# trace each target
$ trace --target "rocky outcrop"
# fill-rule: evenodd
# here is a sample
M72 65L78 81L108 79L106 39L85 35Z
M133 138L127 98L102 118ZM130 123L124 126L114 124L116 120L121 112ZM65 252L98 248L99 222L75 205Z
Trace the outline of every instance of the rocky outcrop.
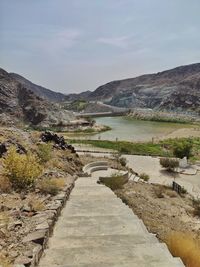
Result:
M47 101L34 94L33 92L27 89L24 85L17 81L8 73L2 69L0 69L0 118L1 124L17 124L24 123L30 125L44 127L48 127L55 126L60 124L64 125L69 123L69 121L75 118L71 111L62 110L58 104L54 104Z
M106 84L99 87L93 92L87 94L86 100L95 101L102 101L114 106L132 108L148 108L160 110L186 111L199 112L200 100L200 63L194 64L179 67L154 74L145 75L133 78L115 81ZM84 99L84 94L82 93L79 97L79 99ZM78 94L73 96L78 99Z
M72 153L76 153L76 152L73 146L69 144L67 144L63 136L58 136L57 134L47 131L41 134L41 140L44 142L53 142L55 143L54 147L57 148L59 148L63 150L69 149L71 152Z

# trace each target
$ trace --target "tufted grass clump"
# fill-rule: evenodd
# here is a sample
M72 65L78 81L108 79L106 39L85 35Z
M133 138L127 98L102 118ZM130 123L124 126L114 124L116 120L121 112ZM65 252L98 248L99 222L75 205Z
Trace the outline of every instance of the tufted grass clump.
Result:
M41 193L46 194L56 195L65 185L65 180L62 178L47 178L45 179L44 179L39 182L38 182L37 186Z
M8 152L3 162L4 170L5 175L8 177L13 187L17 189L26 189L34 184L35 180L40 176L42 172L42 168L36 155L32 153L22 154L17 153L15 147L11 147Z
M199 267L200 265L200 258L199 254L200 250L200 246L198 242L189 234L179 233L180 232L176 232L168 236L167 240L167 244L169 249L173 256L181 258L186 267Z

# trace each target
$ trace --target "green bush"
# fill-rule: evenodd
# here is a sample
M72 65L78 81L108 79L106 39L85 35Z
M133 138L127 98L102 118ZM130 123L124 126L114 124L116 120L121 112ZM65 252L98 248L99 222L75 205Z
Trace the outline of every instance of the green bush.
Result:
M145 173L141 173L139 177L141 177L139 178L145 181L148 181L150 179L149 175Z
M52 144L50 143L46 143L48 144L39 144L38 147L38 152L37 150L38 158L39 156L41 162L44 163L48 162L51 158L52 154Z
M122 157L120 157L119 160L121 165L124 167L126 166L127 162L126 158Z
M99 178L100 182L108 187L112 190L122 189L124 184L127 182L127 179L121 175L117 173L114 174L110 177L101 177Z
M177 159L167 158L160 158L160 165L165 168L169 171L174 171L176 167L177 168L179 165L179 161Z
M192 151L193 145L192 141L183 141L178 143L177 142L174 146L173 151L174 156L179 158L183 158L185 157L190 158L192 155Z

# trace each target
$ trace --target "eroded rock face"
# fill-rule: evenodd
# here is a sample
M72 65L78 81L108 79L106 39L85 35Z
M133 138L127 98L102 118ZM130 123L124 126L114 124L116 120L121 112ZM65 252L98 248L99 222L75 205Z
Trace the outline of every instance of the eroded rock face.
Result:
M44 127L55 126L60 123L64 125L68 123L71 120L75 119L74 113L61 109L58 105L51 103L46 100L41 98L25 87L25 85L17 80L8 73L2 69L0 69L0 115L1 123L12 125L18 123L23 122L31 125Z
M86 97L82 94L72 94L67 96L67 99L72 100L83 99L93 101L102 101L114 106L132 108L147 108L163 110L191 111L200 112L200 63L182 66L169 70L153 74L144 75L133 78L110 82L99 87L93 92L87 92ZM94 107L93 113L96 112Z
M1 157L8 151L9 147L13 145L14 146L16 147L16 151L20 154L26 154L27 152L27 151L21 144L13 142L12 140L8 140L8 141L1 143L0 144L0 157Z

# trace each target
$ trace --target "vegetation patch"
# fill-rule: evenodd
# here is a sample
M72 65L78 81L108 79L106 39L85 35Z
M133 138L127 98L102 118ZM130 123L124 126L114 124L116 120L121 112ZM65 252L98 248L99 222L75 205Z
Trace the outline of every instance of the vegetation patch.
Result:
M196 160L200 160L200 137L195 138L181 138L169 139L162 141L157 142L159 143L145 142L135 142L119 141L97 140L83 140L85 139L80 140L76 139L70 140L71 143L75 143L88 144L92 145L92 146L101 148L115 150L122 154L132 154L139 155L169 157L179 156L185 157L183 156L189 157L190 161Z
M30 152L26 154L18 154L15 147L11 147L8 152L3 162L4 170L5 174L9 179L14 188L19 189L25 189L34 184L35 180L39 177L38 176L42 174L42 168L36 155Z
M49 194L54 195L58 194L59 191L63 188L65 184L65 180L61 178L53 178L49 179L44 179L39 182L38 181L37 188L39 189L41 193L45 194Z
M99 180L100 182L108 187L112 190L122 189L124 184L127 182L127 179L122 175L118 173L114 173L111 177L100 177Z
M167 244L170 251L174 257L180 257L185 265L187 267L199 267L200 265L200 246L198 242L189 234L179 232L175 232L175 233L170 234L167 239Z

